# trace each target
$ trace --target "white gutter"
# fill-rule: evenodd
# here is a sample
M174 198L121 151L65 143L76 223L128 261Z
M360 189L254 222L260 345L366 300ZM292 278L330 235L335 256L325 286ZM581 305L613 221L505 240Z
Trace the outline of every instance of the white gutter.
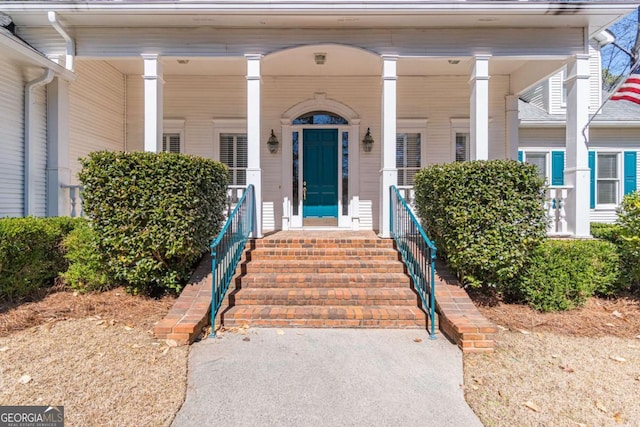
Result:
M608 120L604 121L600 120L594 120L589 125L590 128L608 127L631 128L640 128L640 120L628 120L614 121ZM520 128L564 128L567 123L563 119L558 121L520 121Z
M75 40L70 36L67 30L57 19L56 12L52 11L48 11L48 20L56 30L64 39L66 43L66 55L65 66L68 70L73 71L74 69L75 44Z
M35 132L32 115L33 90L41 86L49 84L54 79L54 72L47 68L42 76L27 83L25 87L24 124L24 216L34 215L35 185L35 174L31 172L35 167L34 163L35 159L32 150L32 139Z
M68 70L56 63L52 61L40 53L20 42L15 38L0 33L0 51L4 48L9 49L9 52L13 52L21 58L21 60L26 61L30 64L39 67L50 69L59 77L67 81L74 81L77 77L74 73Z
M598 44L600 48L612 43L615 41L615 36L612 32L608 30L605 30L600 32L593 36L593 38Z

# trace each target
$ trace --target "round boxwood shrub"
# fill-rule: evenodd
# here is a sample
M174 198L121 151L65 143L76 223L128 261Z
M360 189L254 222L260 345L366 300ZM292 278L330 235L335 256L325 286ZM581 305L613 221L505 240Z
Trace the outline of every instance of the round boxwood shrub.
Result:
M120 153L102 151L92 153L81 161L83 168L78 176L84 187L84 208L99 239L99 249L106 254L109 270L115 280L128 285L131 291L152 293L169 290L180 290L193 265L208 248L209 243L221 227L228 175L226 167L220 162L183 154L138 152Z
M543 311L567 310L583 305L587 299L595 294L606 296L615 293L618 289L619 264L618 251L613 243L601 240L592 239L590 240L549 240L540 245L535 251L530 264L522 276L518 289L519 297L534 308Z
M438 248L438 254L444 257L451 268L465 284L476 287L490 287L500 292L507 289L529 261L532 252L546 237L547 221L544 209L544 183L534 166L507 160L460 162L430 166L420 171L415 178L416 202L418 213L425 230Z
M51 286L59 273L65 271L67 267L67 263L63 255L62 240L83 220L65 217L43 218L28 217L24 218L0 218L0 301L21 299L28 296L37 290Z

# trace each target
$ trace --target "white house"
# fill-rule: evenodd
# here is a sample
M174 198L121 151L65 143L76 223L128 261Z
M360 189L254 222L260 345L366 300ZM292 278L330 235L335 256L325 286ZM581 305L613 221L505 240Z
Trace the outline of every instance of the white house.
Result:
M588 40L637 6L630 1L445 1L337 0L329 3L315 0L271 1L0 1L0 10L15 23L0 32L0 128L3 132L0 161L0 216L68 214L69 185L77 184L78 158L98 149L159 151L166 149L222 160L233 170L232 189L254 183L258 204L259 234L272 230L335 227L347 230L372 229L389 236L389 186L397 185L410 191L414 172L427 164L469 159L517 158L519 145L530 162L539 150L564 149L562 178L566 187L565 214L569 235L589 236L589 223L611 199L604 199L607 185L602 180L602 202L590 211L591 176L589 151L597 148L596 167L605 170L611 145L637 151L626 127L614 133L627 142L602 138L610 123L600 119L584 137L583 130L600 93L590 78L593 62ZM566 69L564 106L547 108L530 97L542 81ZM523 108L535 108L552 118L560 107L565 114L557 122L529 120ZM621 174L625 154L620 150L615 160Z
M590 79L588 105L593 120L590 125L587 144L590 173L590 219L594 222L613 222L617 218L616 209L624 195L640 188L640 105L627 101L607 101L608 94L602 92L600 45L595 39L590 42ZM520 129L520 142L519 159L536 165L551 186L550 198L561 199L570 189L565 186L565 125L567 104L566 97L566 68L521 94L519 103ZM553 231L562 234L559 223ZM606 38L599 35L599 40L607 42ZM556 220L560 219L555 211Z

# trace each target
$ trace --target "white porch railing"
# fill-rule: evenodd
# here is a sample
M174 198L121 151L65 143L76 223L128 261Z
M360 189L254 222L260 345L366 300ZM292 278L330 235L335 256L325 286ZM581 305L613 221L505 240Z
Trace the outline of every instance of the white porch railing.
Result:
M227 185L227 196L226 198L227 210L225 213L225 218L228 218L233 211L238 202L242 197L247 187L246 185Z
M70 185L62 184L61 187L63 191L68 191L68 196L70 211L68 212L69 216L74 217L84 217L83 203L82 190L82 185Z
M547 234L550 236L570 236L571 234L568 229L567 217L565 208L569 193L573 188L570 186L553 186L547 188L544 207L548 220L548 227ZM413 213L416 214L415 203L415 192L413 186L397 186L398 190L407 203Z
M573 188L570 186L554 186L546 188L545 209L547 213L548 223L548 229L547 234L551 236L568 236L572 234L568 231L567 217L565 207L569 193Z
M398 191L407 204L410 209L414 215L418 215L415 209L415 192L413 186L397 186Z

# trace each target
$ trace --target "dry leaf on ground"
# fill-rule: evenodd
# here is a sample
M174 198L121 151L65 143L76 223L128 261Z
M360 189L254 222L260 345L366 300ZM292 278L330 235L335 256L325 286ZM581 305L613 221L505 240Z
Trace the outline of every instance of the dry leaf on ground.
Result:
M523 404L527 407L535 412L540 412L540 408L533 402L532 401L528 401Z

